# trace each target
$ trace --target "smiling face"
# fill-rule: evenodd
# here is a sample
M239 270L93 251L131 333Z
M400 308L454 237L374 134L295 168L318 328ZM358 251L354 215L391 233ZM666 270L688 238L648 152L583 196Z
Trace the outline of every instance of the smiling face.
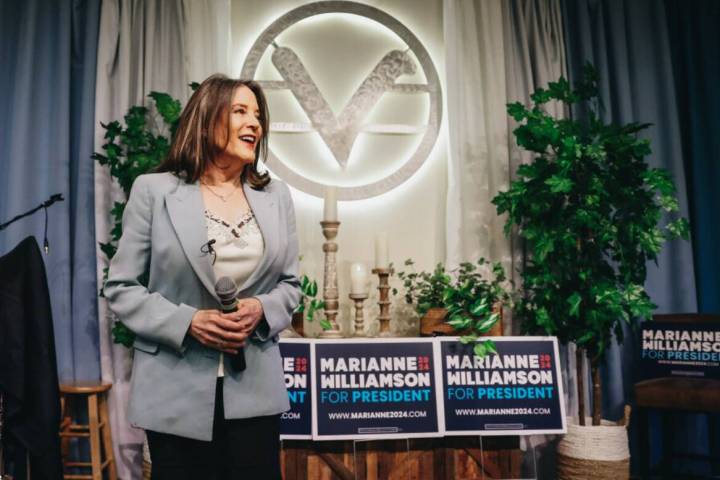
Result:
M222 150L221 156L224 160L234 162L238 161L244 164L251 164L255 161L257 148L264 133L261 124L261 112L255 95L251 89L244 85L235 89L229 110L227 124L218 126L217 139L218 145Z

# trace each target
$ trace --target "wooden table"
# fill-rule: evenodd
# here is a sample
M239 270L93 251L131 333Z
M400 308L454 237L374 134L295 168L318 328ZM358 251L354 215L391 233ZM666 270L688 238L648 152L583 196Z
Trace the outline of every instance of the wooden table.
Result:
M519 477L523 455L519 448L519 437L483 437L484 452L480 445L479 436L469 437L452 437L420 439L372 441L327 441L321 442L290 440L283 441L281 460L285 480L352 480L356 478L370 480L419 480L502 479Z

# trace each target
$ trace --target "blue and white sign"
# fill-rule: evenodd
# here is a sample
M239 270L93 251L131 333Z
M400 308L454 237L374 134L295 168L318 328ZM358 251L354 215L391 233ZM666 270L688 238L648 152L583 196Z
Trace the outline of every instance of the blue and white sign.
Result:
M280 439L312 439L312 377L311 373L312 357L312 341L308 339L292 338L283 338L279 344L283 365L285 383L291 406L290 410L281 414L280 427Z
M525 435L545 433L562 433L566 432L564 404L557 339L553 337L494 337L498 353L479 358L473 354L473 344L461 344L456 337L437 338L438 345L436 362L441 374L445 435Z
M442 435L438 412L439 393L435 370L434 343L432 339L413 339L394 338L390 339L344 340L316 340L314 344L313 365L315 388L313 399L313 438L319 440L388 438L430 437Z
M704 323L698 324L655 322L648 321L641 324L641 371L645 379L654 378L676 376L713 379L720 379L720 323Z

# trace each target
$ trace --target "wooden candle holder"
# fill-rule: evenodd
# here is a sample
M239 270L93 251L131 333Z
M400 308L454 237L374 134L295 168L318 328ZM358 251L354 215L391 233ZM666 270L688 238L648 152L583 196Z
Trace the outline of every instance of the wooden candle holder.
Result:
M394 270L389 268L374 268L371 273L377 274L379 278L379 284L378 288L379 292L379 299L378 304L380 308L379 320L380 322L380 328L378 336L383 337L388 337L392 336L390 329L390 308L391 302L389 299L389 292L390 288L389 283L389 276L394 273Z
M323 297L325 304L324 310L326 319L330 323L331 327L329 330L325 330L320 334L320 338L342 338L336 319L338 313L339 303L338 298L336 254L338 250L338 245L334 241L337 235L340 223L339 221L321 221L322 230L323 234L327 241L323 245L323 250L325 253L324 276Z
M349 298L355 302L355 311L354 334L355 337L365 337L366 335L364 328L364 301L368 298L368 294L353 294L349 294Z

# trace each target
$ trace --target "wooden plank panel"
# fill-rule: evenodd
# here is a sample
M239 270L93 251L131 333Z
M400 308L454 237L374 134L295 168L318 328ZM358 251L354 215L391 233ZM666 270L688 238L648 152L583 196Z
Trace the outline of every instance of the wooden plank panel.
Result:
M517 438L509 437L485 437L481 448L479 437L447 437L445 438L357 442L354 446L352 441L324 442L300 441L285 441L283 445L284 471L284 480L403 480L414 480L435 479L440 480L517 478L521 470L522 456Z

